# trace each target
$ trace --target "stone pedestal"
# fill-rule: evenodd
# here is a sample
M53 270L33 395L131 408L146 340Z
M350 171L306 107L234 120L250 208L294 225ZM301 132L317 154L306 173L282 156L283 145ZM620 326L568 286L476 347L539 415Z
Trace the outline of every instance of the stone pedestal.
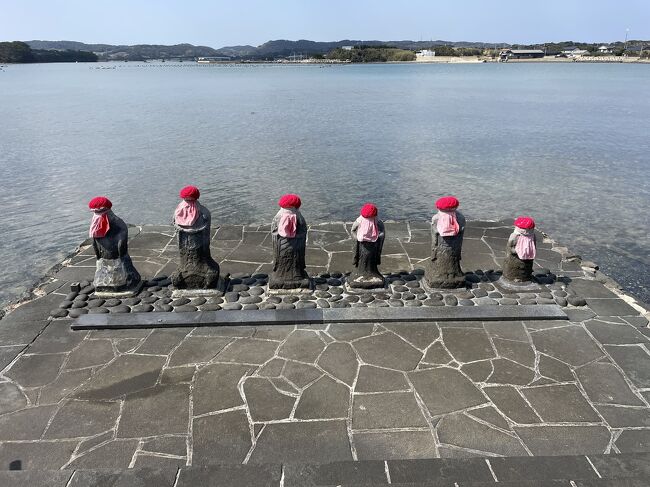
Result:
M141 277L132 262L128 252L128 226L110 210L106 213L111 227L104 237L93 238L93 246L97 259L95 276L93 282L95 289L95 294L101 297L128 297L137 294L142 286Z
M425 272L424 279L427 285L432 288L450 289L464 287L466 285L464 273L462 272L460 264L464 230L465 226L465 218L460 212L456 212L456 217L460 228L459 233L455 236L442 236L438 233L437 226L437 213L432 220L432 239L433 245L431 258L425 262Z
M177 289L218 289L220 282L220 269L218 263L212 259L210 251L210 243L211 215L208 209L196 202L199 215L193 225L187 227L175 224L178 234L178 241L180 256L180 264L177 270L171 275L172 283Z
M503 262L503 277L511 281L524 283L533 281L532 280L533 265L534 261L533 259L525 260L520 259L516 254L510 253L509 248Z
M306 271L305 256L306 250L307 225L299 210L296 213L296 232L295 237L291 238L281 236L278 232L279 214L277 214L272 223L272 238L274 257L273 270L269 277L269 289L311 289L311 281Z
M381 263L381 254L385 237L385 228L382 221L377 220L377 224L379 232L378 238L375 242L367 241L358 241L356 235L356 227L352 227L354 255L353 261L354 269L350 275L346 279L347 288L356 289L379 289L385 287L385 278L377 268Z

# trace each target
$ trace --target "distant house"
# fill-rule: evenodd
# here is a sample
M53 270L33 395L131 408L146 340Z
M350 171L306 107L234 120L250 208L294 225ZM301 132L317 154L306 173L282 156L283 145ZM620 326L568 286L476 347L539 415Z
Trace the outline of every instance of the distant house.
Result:
M353 50L353 47L355 46L342 46L341 49L344 50L349 51Z
M608 54L612 53L612 49L609 46L601 45L598 49L599 52L603 54Z
M589 54L587 50L585 50L581 49L575 46L564 49L562 52L562 54L568 57L578 57Z
M524 59L543 58L545 54L543 50L538 50L532 49L528 50L524 49L505 49L500 52L500 60L515 59Z
M416 57L419 58L424 58L435 57L435 52L434 50L430 50L424 49L426 50L423 50L416 52Z

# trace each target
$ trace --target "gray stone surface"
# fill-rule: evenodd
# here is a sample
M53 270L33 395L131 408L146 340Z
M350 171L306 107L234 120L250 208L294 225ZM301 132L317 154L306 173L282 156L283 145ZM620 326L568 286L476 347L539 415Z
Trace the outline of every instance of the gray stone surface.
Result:
M352 408L352 426L353 430L388 429L426 427L427 423L417 402L412 392L394 392L363 395L356 395Z
M473 383L459 372L450 368L435 369L416 371L408 374L410 380L432 416L436 416L457 411L485 403L487 399Z

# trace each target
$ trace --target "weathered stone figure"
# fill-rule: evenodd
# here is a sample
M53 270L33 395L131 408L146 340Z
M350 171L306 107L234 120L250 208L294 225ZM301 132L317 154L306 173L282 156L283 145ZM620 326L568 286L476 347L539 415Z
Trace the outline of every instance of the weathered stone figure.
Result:
M436 201L436 207L438 211L432 218L432 255L425 265L425 281L430 287L451 289L465 286L465 278L460 266L462 245L465 226L465 218L457 209L460 203L455 197L449 196L441 198Z
M99 294L124 293L134 293L138 291L141 283L141 276L135 268L128 253L128 228L124 221L115 215L112 211L112 203L107 197L95 197L88 204L93 213L89 234L93 241L93 246L97 260L94 280L95 292Z
M506 255L503 265L503 277L509 281L520 282L528 282L532 281L532 275L534 259L536 255L536 237L534 232L535 224L534 220L530 217L518 217L514 222L515 227L507 242L506 249Z
M182 200L176 208L174 216L174 225L178 232L178 242L180 254L180 266L171 276L173 285L179 289L214 289L218 286L220 270L218 263L212 259L210 251L211 212L197 201L200 196L200 190L193 186L187 186L180 191L180 196Z
M374 204L368 203L361 208L360 215L353 224L351 230L354 241L354 254L353 263L355 268L346 281L351 288L371 289L384 287L384 277L377 268L381 263L381 256L385 235L385 230L383 222L377 218L378 210Z
M309 277L305 269L305 255L307 231L307 224L299 210L301 203L300 197L294 194L286 194L277 202L281 208L273 219L271 228L274 257L273 271L269 280L269 289L308 289L310 285Z

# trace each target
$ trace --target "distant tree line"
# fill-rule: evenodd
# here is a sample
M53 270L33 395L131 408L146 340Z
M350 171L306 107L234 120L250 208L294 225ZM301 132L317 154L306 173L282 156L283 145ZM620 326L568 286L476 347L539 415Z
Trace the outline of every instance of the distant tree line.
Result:
M327 54L327 58L345 61L350 61L354 63L383 62L413 61L417 58L413 51L400 49L387 46L367 46L356 46L352 49L347 49L337 48L331 51Z
M0 42L0 63L41 63L64 62L96 62L98 59L97 55L91 52L72 50L48 50L32 49L28 44L18 41L12 42Z

